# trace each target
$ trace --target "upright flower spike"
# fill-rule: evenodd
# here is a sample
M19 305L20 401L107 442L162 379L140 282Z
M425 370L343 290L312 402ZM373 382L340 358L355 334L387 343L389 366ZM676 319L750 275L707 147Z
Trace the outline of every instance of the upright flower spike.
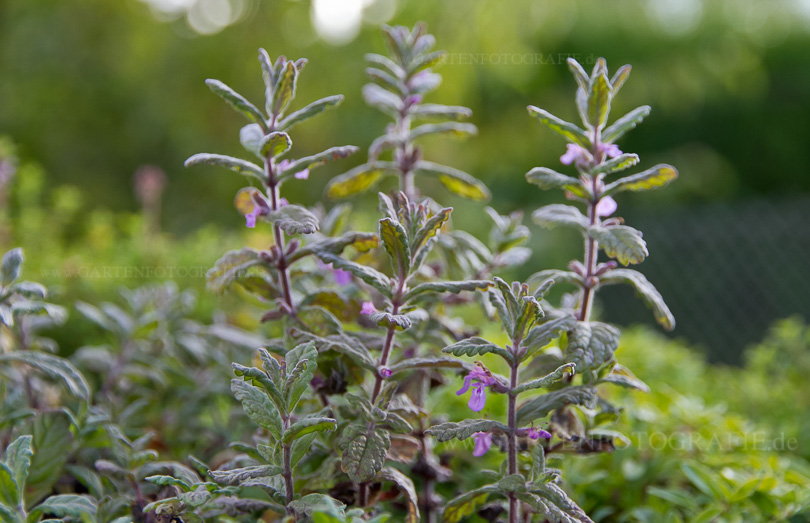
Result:
M464 379L462 388L457 391L456 395L462 395L472 388L473 390L468 403L469 408L475 412L479 412L484 408L486 400L486 394L485 389L490 386L496 383L495 378L486 370L478 364L474 369L470 371Z

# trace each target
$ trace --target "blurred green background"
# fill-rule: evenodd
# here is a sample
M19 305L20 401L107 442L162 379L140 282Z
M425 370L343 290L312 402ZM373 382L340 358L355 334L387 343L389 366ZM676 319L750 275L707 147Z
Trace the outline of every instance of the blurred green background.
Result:
M5 0L0 3L0 118L3 214L3 247L23 245L29 258L26 277L59 286L64 297L88 299L125 286L170 277L204 293L204 272L224 250L266 240L260 233L247 233L230 200L244 180L212 168L183 169L184 158L201 151L239 155L238 132L242 120L202 85L205 78L218 78L256 100L261 93L256 50L310 59L297 98L302 101L336 93L347 95L343 107L297 129L296 150L302 155L341 143L366 147L388 122L384 116L363 105L364 53L384 49L379 23L411 24L423 19L449 54L440 70L445 82L430 101L470 106L481 133L468 141L438 139L426 145L426 157L472 172L492 187L494 208L502 212L535 207L559 199L524 183L523 174L536 165L558 167L564 144L527 117L525 105L537 105L574 120L573 87L564 59L572 55L587 65L604 55L612 68L629 62L635 69L614 110L617 115L638 105L652 104L652 116L620 144L623 150L640 154L644 167L662 161L678 166L682 178L665 190L622 198L619 212L647 235L652 257L639 268L660 288L680 322L674 334L704 349L714 361L740 362L743 349L761 338L772 321L793 314L810 315L810 280L804 274L810 247L810 190L808 137L810 133L810 2L806 0L718 0L510 1L296 0ZM167 182L160 206L160 233L147 233L133 182L134 173L147 164L164 171ZM534 256L517 278L543 268L562 266L581 249L572 234L534 230ZM364 153L321 169L308 181L290 185L290 199L310 204L320 199L326 180L363 161ZM608 289L600 302L603 317L619 323L647 322L647 315L623 289ZM449 197L436 186L436 198L456 207L456 226L481 233L480 206ZM212 309L214 301L207 295L199 307ZM370 214L360 226L373 228Z

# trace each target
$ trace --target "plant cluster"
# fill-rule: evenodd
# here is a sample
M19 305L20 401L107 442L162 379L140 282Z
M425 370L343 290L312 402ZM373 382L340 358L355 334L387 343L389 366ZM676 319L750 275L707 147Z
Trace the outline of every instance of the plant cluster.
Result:
M574 177L541 166L526 173L527 180L545 189L560 188L575 205L550 204L533 212L533 220L543 226L571 226L582 232L586 252L566 269L539 270L526 282L507 283L497 274L529 260L528 231L519 212L504 216L487 207L492 223L487 242L453 226L451 209L424 195L433 178L456 195L483 202L491 196L484 184L464 171L425 159L420 141L433 135L474 135L468 108L425 102L442 78L432 69L442 58L425 26L384 28L390 55L369 54L364 99L393 120L369 147L367 161L328 182L326 194L344 199L369 189L388 175L398 179L398 190L378 193L380 219L374 232L353 232L349 204L311 208L286 200L287 183L311 183L312 169L357 153L355 146L337 146L306 156L293 149L292 128L342 102L338 94L292 109L306 60L259 54L266 100L259 107L219 80L207 80L208 87L249 120L238 135L251 160L209 153L190 156L186 166L216 165L246 176L252 183L237 192L234 203L249 228L267 227L273 242L266 249L243 248L224 254L207 275L211 291L237 290L260 308L260 334L188 320L192 297L169 285L124 293L125 305L77 303L77 310L106 334L104 345L81 347L69 361L49 353L47 341L37 335L37 323L16 320L19 315L59 319L59 309L44 302L43 287L16 281L22 255L12 250L3 262L0 320L16 336L13 349L0 355L15 386L4 390L5 454L0 473L0 513L14 521L38 521L42 516L124 521L199 521L220 518L331 522L404 520L457 522L469 516L516 521L591 521L565 490L560 471L548 463L562 454L611 452L621 436L606 427L620 410L597 392L603 382L644 390L648 387L615 360L620 330L590 318L595 294L604 285L629 282L650 306L665 329L675 324L660 295L641 273L621 266L639 263L648 255L642 234L615 216L617 193L662 187L678 175L672 166L660 165L636 174L618 175L640 162L638 156L621 152L616 142L650 112L645 105L610 123L610 105L630 73L627 65L610 77L601 58L589 75L572 59L581 127L531 105L529 113L569 142L560 161L577 169ZM505 456L497 470L477 468L478 485L458 481L457 465L471 460L489 464L496 446ZM48 387L30 369L60 380L72 394L64 404L42 405ZM65 467L86 494L50 494ZM161 461L159 434L190 455L186 461ZM458 412L436 408L469 393L467 405L478 417L456 420ZM546 295L558 283L576 288L555 304ZM38 460L47 462L49 484L34 474ZM500 324L500 331L487 327L468 321L471 315ZM487 407L487 397L506 402L503 414ZM231 412L227 383L243 414ZM452 439L466 442L462 452L449 447ZM163 423L172 430L142 430Z

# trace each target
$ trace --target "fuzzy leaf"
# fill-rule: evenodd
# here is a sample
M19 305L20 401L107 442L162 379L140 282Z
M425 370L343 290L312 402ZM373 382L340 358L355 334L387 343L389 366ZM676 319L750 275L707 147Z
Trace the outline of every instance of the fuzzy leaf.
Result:
M538 485L532 492L539 495L549 501L573 522L582 523L594 523L581 508L555 483L549 482Z
M235 398L242 403L243 408L248 417L255 423L260 426L267 429L274 437L277 441L281 438L282 430L282 422L281 417L276 407L262 390L244 381L234 378L231 382L231 389Z
M589 82L589 76L580 64L573 58L568 57L566 61L568 67L575 79L579 88L585 90L586 90Z
M327 186L326 192L328 197L333 198L345 198L367 190L375 185L384 174L395 172L391 167L384 166L382 167L375 164L364 164L354 168L347 172L332 179Z
M398 330L407 330L412 326L413 322L408 316L401 314L393 314L386 312L378 312L369 315L369 318L378 325L387 328L392 327Z
M208 87L236 110L244 115L249 119L264 127L266 124L264 120L264 116L258 108L241 95L219 80L211 79L207 79L205 82Z
M273 114L278 115L282 114L292 99L294 98L298 74L298 71L293 61L287 61L276 82L276 87L273 93L273 97L272 110Z
M456 356L479 356L488 353L493 353L498 355L510 362L514 360L512 354L503 348L492 343L480 337L471 337L446 347L442 349L442 352L454 354Z
M561 331L571 328L575 322L572 316L567 314L549 320L535 326L530 329L528 334L525 339L523 345L531 349L538 349L544 347L553 339L557 338Z
M576 364L577 371L581 372L598 368L613 359L613 355L618 346L620 333L618 329L608 324L597 322L578 322L568 334L568 344L564 352L568 360Z
M308 388L317 367L317 350L312 342L297 345L285 355L286 369L287 374L284 389L287 400L287 412L293 412L298 402L303 394Z
M574 178L544 167L536 167L527 172L525 177L528 182L538 186L542 189L546 190L559 188L570 192L580 197L587 197L588 193L580 180Z
M213 480L222 485L238 485L247 480L262 477L268 477L278 475L282 473L281 467L274 465L259 465L227 470L210 470L209 474Z
M611 227L597 226L588 227L588 234L599 243L599 245L609 257L617 259L623 265L642 263L648 254L648 251L641 232L631 227L622 225L609 226Z
M431 216L417 232L414 236L411 248L413 253L427 246L429 241L438 235L444 225L449 219L453 209L451 208L441 208L438 212ZM415 253L414 258L419 256Z
M470 516L474 513L477 507L485 502L490 493L500 492L496 485L488 485L467 492L458 496L447 502L442 514L442 521L445 523L457 523L463 520L465 517Z
M541 123L554 132L570 141L575 143L587 149L591 149L591 143L584 130L572 123L563 120L540 108L533 106L528 106L529 115L538 119Z
M535 222L540 225L547 228L552 228L558 225L570 226L574 226L581 229L587 228L589 224L587 217L575 207L564 204L551 204L537 209L532 213L532 217Z
M157 485L167 487L165 486L176 487L185 492L191 491L191 485L185 481L171 476L163 475L154 475L143 478L144 480Z
M600 382L610 383L633 389L640 390L644 392L649 392L650 390L649 386L637 377L628 369L620 364L616 364L608 375L601 379Z
M18 485L15 481L15 474L6 463L0 461L0 503L12 509L19 507L21 503L23 485Z
M12 474L14 482L21 488L25 486L26 481L30 467L33 454L32 447L32 435L21 435L6 447L4 458L6 463Z
M291 263L306 256L312 255L320 251L337 255L341 253L345 248L351 246L359 251L364 252L369 250L378 246L379 240L376 234L372 233L358 232L348 232L340 236L332 238L327 238L312 242L304 247L295 251L287 260Z
M384 467L380 472L378 476L379 479L393 482L405 496L407 503L407 510L408 514L406 520L407 523L417 523L419 520L418 497L412 480L407 476L398 470L392 467Z
M451 167L427 161L420 161L416 164L415 171L418 174L434 174L438 176L439 180L448 190L457 195L477 201L487 201L490 197L490 193L487 187L483 183L467 173Z
M9 361L22 362L36 369L50 377L60 380L70 392L86 402L90 400L90 389L84 377L76 367L66 359L43 352L27 351L17 351L0 354L0 362Z
M610 174L624 170L635 165L639 162L639 157L635 154L622 154L620 155L609 159L596 167L592 170L592 174Z
M215 165L225 167L239 174L253 177L261 181L265 181L265 174L263 168L251 162L225 155L204 153L200 153L192 156L187 159L184 164L187 167L198 165Z
M612 143L619 139L626 133L634 128L650 114L651 107L646 105L635 108L617 120L602 132L602 139L604 143Z
M263 388L280 411L285 408L285 402L279 388L281 381L279 377L278 381L279 385L265 372L260 369L253 367L247 367L234 362L232 365L235 375L242 378L246 381L253 385Z
M447 118L457 120L468 118L472 116L472 112L469 108L461 106L453 106L438 104L420 104L413 107L410 112L411 116L425 118Z
M450 293L457 294L463 291L474 291L480 289L485 290L491 286L492 282L485 280L469 280L466 281L427 282L419 284L409 291L403 297L403 302L408 302L426 293L440 293L438 294Z
M290 163L285 170L278 174L278 180L284 180L305 169L313 169L323 165L330 161L334 161L352 155L359 149L355 146L346 145L348 146L340 146L332 147L314 155L301 158Z
M470 135L474 135L478 132L474 124L455 122L442 122L440 123L433 123L421 125L412 129L410 133L410 139L414 140L426 135L437 134L449 134L461 137Z
M395 273L404 276L408 275L410 268L410 247L407 233L401 224L391 218L384 218L379 221L379 235L388 254L391 260Z
M597 399L596 388L588 386L572 386L545 394L531 399L522 404L518 409L517 414L517 421L519 425L529 424L548 415L552 411L570 404L581 405L591 408L596 404Z
M287 130L295 125L308 119L330 108L338 105L342 102L344 97L341 95L333 95L313 102L302 108L291 113L280 121L279 128Z
M72 453L74 441L71 416L62 410L41 413L34 418L32 424L32 448L36 451L31 459L26 486L26 502L31 503L35 502L51 492L55 483L62 475L65 463Z
M452 439L464 440L470 437L477 432L485 432L508 433L509 427L495 420L477 419L468 419L460 422L448 422L430 427L426 432L441 442L448 441Z
M369 481L375 478L383 468L388 450L390 446L390 436L386 430L363 424L358 424L346 428L349 437L341 461L341 468L354 481L360 482Z
M289 135L284 132L272 132L263 137L259 145L259 149L262 156L267 157L276 157L288 151L292 145L292 141Z
M239 250L229 251L218 260L212 268L208 270L206 276L208 289L216 293L222 293L248 269L263 263L258 251L248 248L244 248Z
M390 115L397 115L402 106L402 100L395 94L375 84L367 84L363 86L362 93L365 102L369 105L377 108Z
M655 319L661 326L667 330L672 330L675 326L675 318L667 306L662 296L654 286L642 273L631 269L615 269L600 278L600 284L605 285L620 283L627 283L633 286L637 294L642 298L646 305L653 310Z
M323 251L319 251L315 253L324 263L332 263L333 267L337 269L347 270L355 276L359 278L379 291L387 297L391 297L391 282L388 277L375 269L346 260L332 253Z
M573 271L569 271L556 269L546 269L533 274L526 280L530 284L543 283L550 279L553 280L553 284L564 283L568 283L581 286L583 284L583 280L581 276ZM535 293L535 297L540 297Z
M335 430L337 423L335 419L323 417L306 417L292 424L289 428L285 430L282 439L283 443L288 444L294 440L311 433L318 432L330 431Z
M540 388L547 388L551 385L560 381L565 377L574 373L576 365L573 363L566 363L545 376L531 380L520 385L513 389L513 394L518 394L530 390Z
M78 520L88 521L94 521L95 519L97 508L96 502L88 496L69 494L62 494L48 497L47 499L35 507L29 515L29 521L37 521L40 516L45 515L55 516L63 518L74 518Z
M661 164L653 167L640 173L628 176L611 183L605 187L605 194L610 194L626 190L633 191L640 191L653 189L665 186L678 177L678 172L674 167L665 164Z
M311 234L319 230L319 223L317 218L312 212L305 208L297 205L288 204L275 211L271 211L262 218L276 225L277 225L289 235L306 234Z
M591 81L588 99L588 118L589 122L593 127L602 129L606 123L610 109L611 95L611 89L609 81L607 77L604 73L600 73Z
M470 366L455 358L443 357L427 357L423 358L409 358L402 361L389 367L391 371L395 374L403 371L422 368L467 368Z
M14 281L20 276L22 264L24 257L22 248L15 248L5 253L0 264L0 282L3 286L8 285Z

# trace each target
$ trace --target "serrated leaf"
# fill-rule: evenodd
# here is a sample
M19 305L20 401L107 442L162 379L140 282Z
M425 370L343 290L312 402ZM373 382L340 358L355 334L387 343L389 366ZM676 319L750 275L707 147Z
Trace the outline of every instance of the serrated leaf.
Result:
M508 433L509 427L499 422L493 420L479 419L468 419L460 422L448 422L430 427L426 432L441 442L448 441L452 439L464 440L470 437L477 432Z
M568 343L564 351L566 358L576 364L577 372L583 372L600 367L613 359L613 355L618 346L620 333L618 329L608 324L597 322L585 322L579 321L568 334Z
M289 135L285 132L271 132L262 138L259 145L260 154L264 157L276 157L288 151L292 145L292 141Z
M275 382L263 370L253 367L249 367L243 366L237 363L231 363L236 375L253 385L259 386L265 390L280 412L284 410L285 404L282 394Z
M276 225L289 235L306 234L311 234L319 230L319 223L317 217L309 210L301 206L289 204L270 212L262 218Z
M25 485L30 467L33 454L32 445L33 436L29 435L21 435L5 448L4 460L11 472L14 482L22 489Z
M278 128L287 130L295 125L308 119L330 108L338 105L342 102L344 97L341 95L335 95L326 97L313 102L302 108L291 113L280 121Z
M298 71L293 61L287 61L284 67L276 81L275 88L273 92L272 110L273 114L278 115L282 114L292 99L294 98L298 74Z
M353 362L370 371L376 372L377 368L377 363L372 356L369 350L358 340L351 338L344 334L338 334L324 337L316 336L310 333L300 332L302 339L315 341L321 351L331 350L342 354L350 358Z
M600 73L594 78L593 78L589 87L588 104L588 120L592 127L602 129L607 122L610 107L611 97L611 89L609 81L607 77L604 73Z
M517 421L519 425L529 424L548 415L552 411L569 404L582 405L591 408L595 406L597 398L596 389L590 386L573 386L554 391L531 399L522 404L518 409L517 414Z
M477 134L477 129L475 125L467 123L455 122L443 122L437 123L424 124L416 127L411 130L409 136L412 141L427 135L438 134L448 134L459 137L468 136Z
M262 477L268 477L278 475L282 473L282 468L275 465L259 465L227 470L210 470L209 474L215 482L225 485L238 485L247 480Z
M408 514L406 519L407 523L417 523L419 520L418 497L412 480L407 476L398 470L391 467L384 467L380 472L378 476L379 479L393 482L405 496L407 503L407 510Z
M486 280L469 280L467 281L458 281L428 282L419 284L406 293L403 297L403 302L408 302L424 294L431 293L437 293L441 294L450 293L457 294L463 291L487 290L493 283Z
M470 366L457 359L446 357L428 357L418 358L409 358L390 366L389 369L395 374L403 371L421 368L467 368Z
M282 422L280 413L267 395L259 388L241 380L233 379L231 382L231 390L235 398L242 403L243 408L248 417L255 423L261 427L266 428L274 437L277 441L281 438L282 430Z
M601 174L610 174L624 170L635 165L639 162L639 157L635 154L623 154L609 159L597 166L592 171L592 175Z
M428 174L437 175L440 182L450 191L460 196L478 201L486 201L490 199L490 193L487 187L483 183L467 173L451 167L427 161L418 161L414 170L416 174Z
M554 371L540 378L538 378L525 382L513 389L513 394L518 394L530 390L540 388L546 388L562 380L564 377L572 375L575 371L576 364L572 363L567 363L560 366Z
M667 306L662 296L654 286L642 273L631 269L615 269L600 277L600 284L605 285L620 283L627 283L632 285L638 295L642 298L646 305L652 309L656 320L662 327L668 330L674 329L675 325L675 318Z
M493 485L489 485L466 492L447 502L442 513L442 521L446 523L457 523L461 521L466 517L472 515L475 511L477 507L485 502L490 493L498 492L498 488Z
M214 79L208 79L204 82L212 91L226 101L229 105L249 119L264 127L266 126L262 112L244 97L222 82Z
M514 360L512 354L503 348L492 343L480 337L471 337L458 342L442 349L442 352L449 353L459 356L477 356L489 353L493 353L498 355L510 362Z
M633 191L640 191L653 189L665 186L678 177L678 172L674 167L664 164L660 164L642 172L622 178L607 185L604 191L605 194L610 194L626 190Z
M278 180L284 180L291 177L305 169L313 169L323 165L330 161L334 161L354 154L359 149L355 146L348 145L346 146L340 146L332 147L314 155L301 158L290 163L282 172L278 173Z
M39 413L31 422L32 446L35 452L31 459L26 486L25 500L29 506L37 502L51 491L55 483L61 475L66 461L70 457L73 446L74 437L71 431L71 418L64 410Z
M314 516L318 513L325 514L336 517L338 522L343 523L344 511L345 504L325 494L314 493L308 494L300 498L289 503L288 508L292 509L296 514L304 516ZM318 523L318 520L313 517L313 522ZM332 520L326 520L331 523Z
M388 312L377 312L369 315L369 319L379 326L390 328L394 328L400 331L409 329L413 323L409 317L403 314L392 314Z
M552 228L558 225L573 226L582 229L588 228L589 223L588 219L578 208L565 204L552 204L536 209L532 214L532 218L537 224L547 228Z
M144 480L157 485L162 486L171 486L179 488L183 491L187 492L191 490L191 485L185 481L171 476L163 475L154 475L143 478Z
M47 499L35 507L29 514L29 518L37 518L42 515L46 514L64 518L74 518L85 521L89 519L92 522L95 518L97 507L96 503L91 497L71 494L62 494L48 497Z
M583 198L588 196L588 192L580 180L563 174L548 168L542 167L535 167L526 173L525 177L527 181L545 190L554 189L562 189Z
M24 363L36 369L50 377L60 380L70 392L86 402L90 400L91 392L86 380L79 370L67 360L47 353L31 351L15 351L0 355L0 362L11 361Z
M312 378L317 367L317 357L318 353L313 342L298 345L285 355L286 369L286 378L284 390L287 401L287 412L293 412L298 402L305 391L309 388Z
M282 439L283 443L288 444L304 435L316 432L332 431L336 428L337 424L335 419L323 417L308 417L300 420L292 424L289 428L285 430Z
M572 522L583 523L594 523L581 508L555 483L549 482L538 485L532 489L532 493L537 494L548 500L566 516L570 518Z
M523 345L532 351L544 347L553 339L557 338L561 331L569 329L574 325L575 321L572 316L566 314L562 316L548 320L531 328L524 341Z
M544 125L552 131L568 140L577 144L587 149L591 149L591 143L585 131L576 125L561 119L544 110L534 106L528 106L528 111L531 116L536 118Z
M412 251L415 252L427 246L429 241L438 235L444 225L449 219L453 209L451 208L442 208L428 219L419 229L415 234L411 246ZM419 257L415 253L414 258Z
M613 143L635 127L648 116L651 110L650 106L645 105L635 108L617 120L612 124L602 131L602 139L604 143Z
M402 225L398 222L390 218L384 218L379 221L379 236L391 260L392 266L396 274L403 276L408 275L410 268L410 247L407 233Z
M239 174L253 177L263 182L265 181L266 176L263 168L251 162L237 158L225 155L205 153L199 153L188 158L184 163L185 167L189 167L197 165L213 165L225 167Z
M206 276L208 289L216 293L222 293L248 269L263 263L259 252L253 249L247 248L228 252L219 259L212 268L207 271Z
M375 269L346 260L329 252L319 251L315 254L325 263L331 263L335 269L347 270L357 277L373 287L387 297L391 297L391 282L388 277Z
M631 227L623 225L609 226L611 227L599 226L593 226L588 228L588 234L599 243L599 245L609 257L617 259L623 265L642 263L649 253L641 232Z
M390 437L387 431L383 429L371 427L361 424L356 428L352 438L347 443L341 459L341 469L351 477L353 481L362 482L371 480L379 474L385 463L386 455L390 446Z

